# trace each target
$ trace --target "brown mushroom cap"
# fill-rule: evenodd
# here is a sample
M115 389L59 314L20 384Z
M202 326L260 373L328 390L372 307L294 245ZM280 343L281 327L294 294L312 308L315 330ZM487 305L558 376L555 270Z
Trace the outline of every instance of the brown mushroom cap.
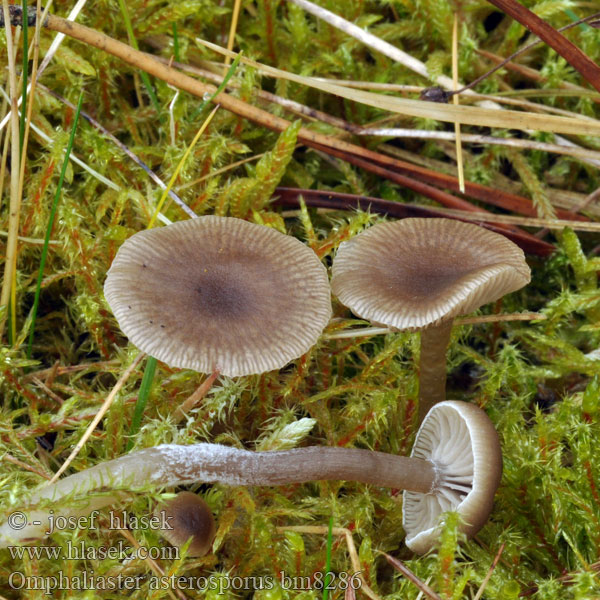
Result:
M462 523L459 529L471 538L486 522L492 509L494 495L500 483L502 468L502 456L498 435L492 423L483 410L474 405L459 401L445 401L437 404L429 411L417 434L411 456L431 461L438 473L439 481L434 490L427 494L409 491L403 491L403 524L406 534L406 546L418 553L425 553L434 545L440 534L440 517L443 512L456 511L460 514Z
M104 288L106 298L122 330L137 347L169 365L209 373L217 369L224 375L235 376L259 373L279 368L308 351L316 342L331 315L330 291L326 270L314 252L298 240L268 227L254 224L235 218L204 216L164 227L140 232L128 239L120 248L109 270Z
M334 294L359 317L397 329L420 329L469 312L527 284L530 279L530 272L521 249L505 237L475 225L449 219L407 218L399 221L377 224L341 245L333 262L331 283Z
M161 527L161 535L174 546L181 547L192 537L192 540L188 548L187 555L191 557L204 556L211 548L216 532L215 522L210 508L202 498L196 494L184 491L177 494L174 498L163 503L158 506L155 513L160 519L162 523L166 523L171 529Z

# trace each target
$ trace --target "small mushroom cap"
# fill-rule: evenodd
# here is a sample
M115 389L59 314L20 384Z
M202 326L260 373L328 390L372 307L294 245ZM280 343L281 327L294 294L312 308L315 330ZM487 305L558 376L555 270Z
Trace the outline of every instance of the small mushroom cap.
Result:
M167 523L172 529L161 529L161 534L172 546L181 547L191 538L193 538L188 548L187 555L191 557L200 557L208 553L212 546L216 531L215 520L207 503L199 495L185 491L179 493L172 499L160 504L154 513L160 518L162 523Z
M312 250L298 240L268 227L233 218L204 216L163 227L136 233L121 246L109 270L104 288L106 298L122 330L135 346L169 365L209 373L217 369L224 375L236 376L260 373L280 368L309 350L316 342L331 316L330 291L326 269Z
M379 223L340 245L332 267L332 290L342 303L362 318L397 329L421 329L476 309L526 285L530 279L530 272L521 249L503 236L472 224L449 219L407 218L399 221Z
M492 509L494 495L500 483L502 468L502 455L498 435L492 423L483 410L475 405L459 401L444 401L435 405L426 416L417 434L411 456L432 461L438 472L438 480L433 491L426 494L408 491L403 491L403 524L406 534L406 545L415 552L424 553L431 549L439 537L441 529L440 515L447 511L456 511L460 514L462 523L460 529L469 537L473 536L486 522Z

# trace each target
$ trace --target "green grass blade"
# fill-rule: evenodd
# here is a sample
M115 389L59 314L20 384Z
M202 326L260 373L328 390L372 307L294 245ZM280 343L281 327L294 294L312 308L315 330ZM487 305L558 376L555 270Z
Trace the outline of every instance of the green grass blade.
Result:
M239 63L241 59L242 54L240 52L235 58L233 62L227 72L223 80L214 93L209 97L201 102L201 103L193 114L191 118L192 121L196 120L205 108L210 104L212 100L224 90L227 84L235 72Z
M130 429L129 439L127 443L127 452L133 447L135 434L139 431L144 410L148 400L156 368L157 361L154 357L148 356L145 369L138 396Z
M140 50L133 29L127 8L124 0L119 0L119 4L129 38L130 43L136 50ZM152 86L149 76L145 71L140 71L140 76L154 107L156 111L160 114L161 108L157 97Z
M35 326L41 290L41 284L47 256L51 233L54 221L68 163L74 140L83 100L83 91L81 91L78 102L76 112L69 139L57 187L50 214L43 246L32 311L32 316L27 349L27 358L31 357Z
M332 534L333 520L333 516L331 516L329 522L327 543L326 556L326 561L325 576L323 586L323 600L328 600L329 590L329 586L331 575L331 566L332 544L333 537Z
M179 38L178 34L177 23L173 21L172 25L173 35L173 43L174 57L176 62L180 62L179 43Z

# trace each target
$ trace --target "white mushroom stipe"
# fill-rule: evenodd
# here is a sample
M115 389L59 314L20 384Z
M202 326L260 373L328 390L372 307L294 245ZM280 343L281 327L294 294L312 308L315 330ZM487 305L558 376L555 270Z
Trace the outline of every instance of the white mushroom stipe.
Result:
M492 499L500 480L501 458L498 436L485 413L475 406L456 401L448 401L436 405L427 416L418 434L412 458L367 450L316 446L275 452L253 452L215 444L203 443L188 446L164 445L149 448L100 464L41 489L20 510L27 516L27 525L21 529L11 529L8 522L0 525L0 547L42 539L48 529L48 511L44 509L50 502L57 515L56 504L68 500L59 510L62 516L82 516L115 500L120 491L201 483L218 483L230 485L280 485L321 480L346 480L405 490L404 519L408 546L417 552L426 552L435 542L439 515L446 510L458 510L463 516L465 533L472 535L485 523L492 507ZM88 496L82 503L74 503L74 497ZM89 496L93 492L104 492L99 496Z

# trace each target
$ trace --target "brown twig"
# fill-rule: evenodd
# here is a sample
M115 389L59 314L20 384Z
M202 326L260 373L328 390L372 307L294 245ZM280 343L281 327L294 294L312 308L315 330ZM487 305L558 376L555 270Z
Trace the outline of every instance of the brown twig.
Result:
M218 369L208 376L202 383L173 413L173 419L175 423L178 423L186 417L187 413L195 407L206 395L219 375Z
M555 29L534 13L515 0L487 0L492 4L516 20L537 36L552 48L566 60L595 88L600 92L600 69L587 55Z
M414 217L448 217L448 214L438 209L411 205L363 196L333 192L280 187L275 190L277 198L272 204L292 208L300 208L299 197L302 196L307 206L343 210L352 209L369 210L378 214L382 214L397 218ZM517 244L526 252L540 256L549 256L555 249L553 245L549 244L519 230L515 231L500 228L485 222L485 218L491 218L495 215L486 213L481 215L483 219L478 223L491 230L506 236Z
M471 82L455 92L448 92L449 95L458 94L472 88L486 78L506 65L513 60L541 43L541 40L537 40L521 48L500 62L494 67ZM592 21L600 16L600 13L594 13L560 28L556 31L561 32L570 29L580 24L587 22Z
M386 553L382 552L388 563L391 565L410 581L424 594L433 600L442 600L440 596L431 588L411 571L403 562L393 557Z
M487 573L482 582L480 587L475 596L472 600L479 600L497 565L500 560L503 551L506 543L502 543Z
M2 455L1 459L16 465L24 469L34 473L50 481L51 476L37 469L18 459L7 453Z

